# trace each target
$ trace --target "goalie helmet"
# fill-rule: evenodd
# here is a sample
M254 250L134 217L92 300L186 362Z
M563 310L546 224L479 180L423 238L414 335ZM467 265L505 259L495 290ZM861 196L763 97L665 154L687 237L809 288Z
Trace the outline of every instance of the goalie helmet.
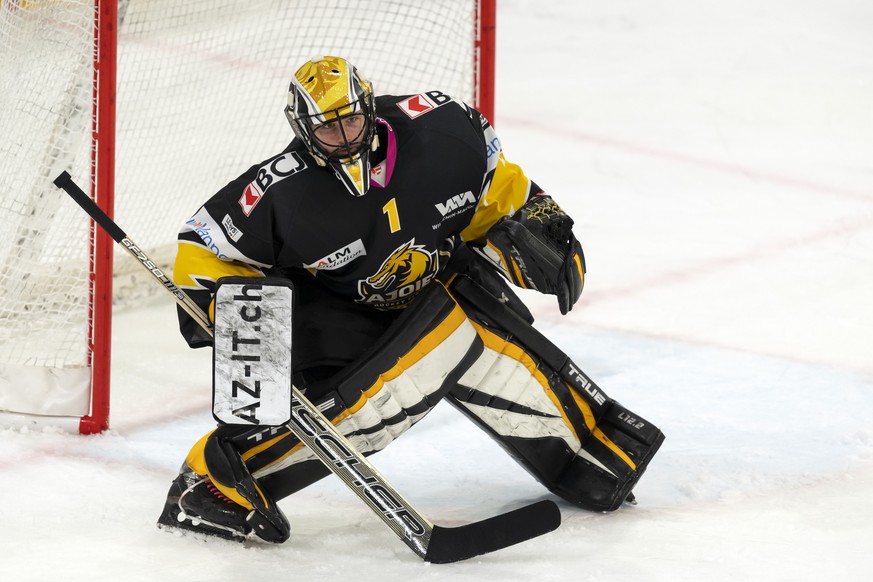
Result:
M367 193L370 185L370 153L377 145L375 138L375 112L374 95L371 83L364 78L351 63L340 57L325 56L308 62L298 69L291 81L285 114L296 136L303 141L309 152L320 165L330 167L353 196L362 196Z

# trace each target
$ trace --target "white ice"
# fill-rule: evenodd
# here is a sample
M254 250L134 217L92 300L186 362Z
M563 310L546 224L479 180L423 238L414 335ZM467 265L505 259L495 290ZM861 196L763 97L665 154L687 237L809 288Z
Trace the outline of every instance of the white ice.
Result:
M639 505L608 514L589 513L560 502L564 525L545 537L466 562L441 566L423 564L334 477L282 501L294 538L284 545L248 547L163 533L153 526L168 486L190 445L209 428L209 353L188 351L176 333L173 305L165 300L115 319L112 431L85 438L51 430L0 430L0 573L8 581L455 580L619 581L866 580L873 566L873 88L873 4L865 0L674 0L670 2L500 0L496 124L507 154L574 215L589 265L586 291L571 315L561 318L553 298L525 295L543 331L574 358L606 392L662 428L668 438L636 490ZM447 404L373 460L392 483L437 524L457 525L551 496Z

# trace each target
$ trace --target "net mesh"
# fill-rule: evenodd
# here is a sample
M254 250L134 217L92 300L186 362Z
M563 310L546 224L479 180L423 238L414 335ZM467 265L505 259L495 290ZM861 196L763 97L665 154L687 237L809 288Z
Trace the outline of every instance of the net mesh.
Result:
M88 299L88 222L79 209L72 207L51 184L54 172L68 167L79 176L90 176L89 134L91 121L92 49L93 6L86 2L44 2L3 0L0 11L0 122L4 136L0 143L0 228L5 241L0 247L0 360L23 365L55 367L84 366L87 360L87 345L81 338L87 333Z
M335 0L331 1L233 0L126 0L119 1L115 218L119 225L166 270L172 262L178 228L209 196L248 167L281 150L293 136L282 113L292 72L307 59L331 53L348 58L372 81L378 93L416 93L436 88L468 101L474 100L474 0ZM93 2L70 0L0 0L0 128L0 230L7 242L0 247L0 363L63 368L87 365L89 222L82 211L51 183L57 173L66 169L86 191L91 178L90 138L92 109ZM120 310L161 291L126 254L118 249L115 260L113 304Z

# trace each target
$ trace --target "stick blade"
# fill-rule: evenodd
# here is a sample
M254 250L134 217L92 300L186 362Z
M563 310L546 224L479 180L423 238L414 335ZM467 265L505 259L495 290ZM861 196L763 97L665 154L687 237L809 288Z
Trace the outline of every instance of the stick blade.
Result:
M477 522L457 527L442 527L435 525L423 560L433 563L449 563L463 560L502 549L555 530L561 524L561 515L558 507L553 501L545 500Z

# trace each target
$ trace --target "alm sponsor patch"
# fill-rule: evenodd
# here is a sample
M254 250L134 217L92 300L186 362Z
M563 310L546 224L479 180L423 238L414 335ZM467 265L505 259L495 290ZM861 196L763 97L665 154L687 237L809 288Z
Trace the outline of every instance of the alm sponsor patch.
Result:
M341 268L360 256L366 255L366 250L361 239L358 239L342 248L333 252L319 260L304 266L308 269L321 270L333 270Z

